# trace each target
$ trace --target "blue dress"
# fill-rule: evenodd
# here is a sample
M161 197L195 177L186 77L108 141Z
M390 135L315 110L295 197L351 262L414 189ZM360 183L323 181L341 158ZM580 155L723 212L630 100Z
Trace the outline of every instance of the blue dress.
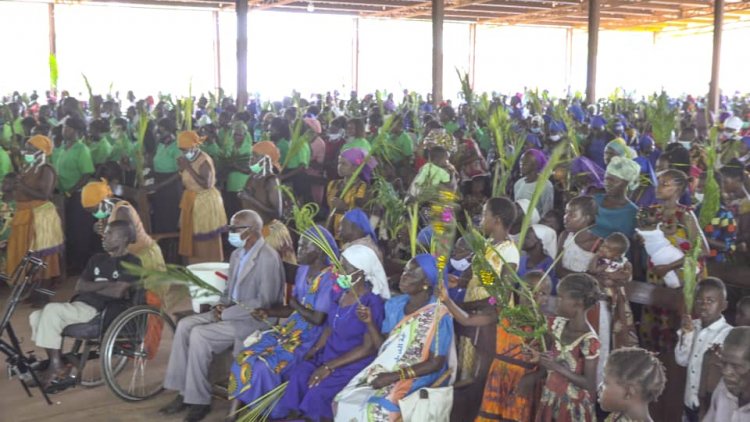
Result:
M313 420L324 418L333 419L332 404L335 395L345 387L355 375L371 363L375 356L374 354L336 369L316 386L312 388L308 387L310 377L316 369L324 364L345 354L362 345L368 327L355 315L358 302L346 307L339 307L338 303L332 304L327 321L327 325L331 331L324 348L315 355L311 361L299 361L288 373L289 383L284 395L272 413L272 418L283 418L293 410L298 410L305 416ZM362 304L370 309L373 321L379 327L384 317L384 303L380 296L369 292L359 298Z
M590 230L596 235L604 239L611 234L617 232L622 233L629 238L632 238L635 232L636 219L639 208L634 204L628 200L628 202L625 206L614 209L601 207L605 195L600 193L593 195L598 207L598 209L595 226Z
M299 362L317 340L324 326L317 326L307 321L298 312L294 312L284 325L275 330L266 332L256 343L242 350L238 355L231 369L228 388L230 398L239 400L244 403L250 403L280 385L283 377L294 363ZM335 275L330 267L325 269L313 279L311 284L307 282L307 273L310 267L302 266L298 268L295 281L294 295L302 306L320 312L328 313L331 305L332 287L335 282Z
M534 267L528 269L528 255L524 254L520 259L517 273L519 277L525 276L528 272L536 270L546 273L555 261L551 257L547 256L538 264ZM551 295L556 295L556 287L558 283L554 268L548 272L548 274L552 287Z

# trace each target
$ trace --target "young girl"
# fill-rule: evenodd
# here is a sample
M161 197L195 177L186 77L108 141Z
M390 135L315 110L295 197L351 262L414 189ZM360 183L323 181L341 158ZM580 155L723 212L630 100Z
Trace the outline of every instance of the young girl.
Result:
M609 356L604 371L604 380L599 389L599 402L602 409L611 413L604 422L653 422L649 412L649 403L654 402L658 399L664 389L666 379L664 366L654 354L643 349L632 347L617 350Z
M548 374L543 388L539 411L536 416L536 422L576 422L596 420L595 404L596 376L600 344L595 332L586 319L586 312L597 303L600 293L597 281L588 274L579 273L569 275L561 280L558 289L557 316L549 319L549 327L552 337L548 352L542 353L531 350L531 362L537 362Z
M514 199L517 201L521 199L526 199L531 200L535 191L539 176L539 173L543 170L547 163L546 157L542 151L533 148L526 151L521 157L520 166L521 178L514 184ZM552 183L548 180L543 180L544 185L544 189L537 205L537 209L540 215L544 215L553 208L554 198L554 189Z
M591 231L597 215L597 206L595 200L589 196L582 196L573 199L568 203L563 220L564 230L559 239L558 244L563 255L557 266L556 271L559 278L568 274L586 272L595 256L596 251L602 240Z
M441 299L457 322L464 326L475 326L496 325L496 354L489 372L479 414L475 422L499 420L505 421L528 422L532 420L534 403L536 399L533 395L536 378L524 376L534 370L535 365L527 361L526 355L522 353L524 339L507 331L508 321L504 319L501 324L497 324L498 318L498 308L492 308L483 313L469 315L458 307L443 290ZM543 308L551 290L550 280L540 271L530 271L524 278L537 293L535 301ZM527 305L522 298L521 305Z

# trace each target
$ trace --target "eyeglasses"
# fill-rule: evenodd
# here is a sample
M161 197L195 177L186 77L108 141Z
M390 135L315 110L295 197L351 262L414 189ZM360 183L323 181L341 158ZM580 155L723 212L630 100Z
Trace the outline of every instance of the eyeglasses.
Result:
M227 232L233 232L244 231L244 230L253 228L253 226L249 225L227 225L225 228Z

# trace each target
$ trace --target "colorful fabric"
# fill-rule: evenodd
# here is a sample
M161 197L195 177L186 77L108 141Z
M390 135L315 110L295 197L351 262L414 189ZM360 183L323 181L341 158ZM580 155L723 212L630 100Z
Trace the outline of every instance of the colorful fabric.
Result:
M628 159L632 159L635 158L633 151L627 144L624 139L620 138L615 138L606 145L605 149L613 151L616 155L616 156Z
M710 258L716 262L726 262L736 248L737 227L737 223L732 212L721 204L720 209L707 225L703 227L703 232L707 238L723 243L725 247L720 250L709 244L710 252ZM700 204L694 213L700 216Z
M367 183L361 180L355 181L351 188L342 197L341 192L348 181L341 179L331 181L328 184L326 194L328 207L332 210L336 210L334 217L334 234L337 239L338 237L339 226L345 212L356 207L356 202L366 197L368 187ZM341 210L334 207L332 203L334 198L339 198L347 205L347 209Z
M293 242L289 231L286 225L279 221L274 219L263 227L262 231L262 235L267 244L278 252L283 262L297 265L296 255Z
M359 149L364 150L366 154L370 154L372 146L369 141L364 138L355 138L347 141L341 148L341 153L350 149Z
M614 156L611 160L606 170L606 174L616 177L629 183L627 188L631 191L638 187L639 183L640 169L641 171L640 165L631 159L617 156Z
M28 250L34 250L37 256L44 259L47 266L42 277L48 279L60 275L59 254L63 250L64 237L60 218L54 205L48 201L23 201L16 203L16 211L11 222L11 230L7 250L7 265L8 273L12 273L24 257Z
M545 154L540 149L531 148L526 151L525 154L529 154L534 157L534 158L537 163L537 170L540 171L546 166L547 162L547 158Z
M341 151L341 157L345 159L356 168L358 168L362 165L361 170L359 174L359 178L368 183L370 182L374 168L378 165L377 161L373 157L368 158L368 152L359 148L349 148ZM365 160L367 158L367 162L363 165L362 164Z
M430 374L413 379L405 379L376 390L369 385L369 381L375 374L397 371L401 368L425 362L431 354L435 356L448 356L453 338L453 320L445 307L433 302L408 315L404 315L404 308L410 296L402 295L393 298L386 303L386 315L382 329L383 333L389 333L373 362L357 374L336 397L337 407L337 418L342 420L373 421L388 421L397 420L400 416L399 400L424 387L431 387L448 369L447 358L445 367Z
M233 363L230 373L228 388L230 399L237 399L244 403L249 403L260 397L279 385L288 371L295 363L300 361L313 345L322 330L323 326L316 326L304 319L300 313L294 312L283 326L264 332L258 341L240 352ZM328 267L308 281L308 266L299 266L296 275L294 293L300 304L308 309L328 313L331 306L331 290L335 281L334 267Z
M550 371L542 391L539 410L536 417L536 422L575 422L596 420L595 399L588 390L579 387L558 372ZM586 361L599 358L600 344L596 334L592 331L567 344L562 344L561 340L563 332L568 320L561 317L549 318L549 327L554 337L554 343L551 351L553 358L567 367L575 374L583 375Z
M58 177L58 187L60 191L67 193L86 175L93 174L95 170L93 162L89 148L83 142L79 140L69 147L61 149L60 155L55 163L55 167Z

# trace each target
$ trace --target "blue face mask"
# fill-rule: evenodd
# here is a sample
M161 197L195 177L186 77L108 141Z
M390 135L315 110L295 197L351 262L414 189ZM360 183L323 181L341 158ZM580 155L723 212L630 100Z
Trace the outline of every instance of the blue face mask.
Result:
M98 220L101 220L109 217L111 213L112 206L111 208L111 206L106 200L101 203L100 204L97 209L93 214L94 218Z
M241 232L237 233L231 231L228 235L228 241L233 247L238 248L244 247L246 241L241 238L242 233Z

